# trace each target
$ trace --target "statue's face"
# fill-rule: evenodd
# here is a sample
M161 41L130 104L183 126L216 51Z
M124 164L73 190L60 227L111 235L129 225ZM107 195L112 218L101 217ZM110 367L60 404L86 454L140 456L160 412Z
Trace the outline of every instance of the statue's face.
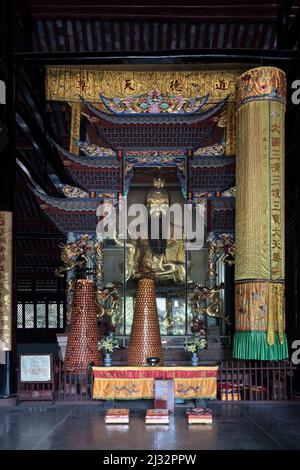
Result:
M169 208L169 197L167 192L163 189L156 189L150 191L147 196L147 205L148 211L150 216L155 216L166 215Z

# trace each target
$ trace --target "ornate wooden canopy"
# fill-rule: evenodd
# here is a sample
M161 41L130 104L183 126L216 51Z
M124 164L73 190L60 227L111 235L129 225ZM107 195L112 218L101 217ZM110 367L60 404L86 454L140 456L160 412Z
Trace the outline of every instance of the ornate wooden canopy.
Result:
M118 62L118 56L123 57L123 62L128 60L127 56L134 54L153 55L143 67L150 67L162 56L177 55L173 61L178 63L185 54L192 63L191 54L197 53L211 61L237 62L238 58L256 63L259 57L290 58L297 44L299 27L299 1L269 0L259 1L233 0L229 3L224 0L219 0L213 4L201 4L197 1L182 2L178 0L155 3L150 6L145 2L120 0L116 3L108 2L70 0L65 2L44 0L29 0L25 2L14 2L15 13L18 20L12 45L16 59L25 65L17 70L18 91L16 98L17 125L15 140L18 157L27 168L35 180L45 191L47 195L56 198L63 195L54 181L85 189L92 189L82 183L81 176L76 179L55 147L51 143L49 136L66 151L68 150L71 124L71 108L67 102L45 101L45 72L43 67L35 64L48 63L54 58L56 64L70 64L76 54L77 62L109 57L110 65L112 55ZM57 240L61 235L40 209L34 195L28 187L28 177L17 167L16 233L17 239L17 269L23 272L42 267L52 273L54 264L58 264ZM200 165L195 154L192 165L198 180L191 183L195 185L206 180L206 191L211 187L206 177L207 167ZM0 48L6 64L10 48L9 42L3 41ZM232 183L233 165L227 161L226 174L228 185ZM9 76L1 64L1 78ZM9 28L3 31L3 37L7 36ZM278 54L275 48L286 51ZM7 21L13 16L8 12ZM223 190L227 184L218 186ZM30 61L31 66L26 66L26 61Z

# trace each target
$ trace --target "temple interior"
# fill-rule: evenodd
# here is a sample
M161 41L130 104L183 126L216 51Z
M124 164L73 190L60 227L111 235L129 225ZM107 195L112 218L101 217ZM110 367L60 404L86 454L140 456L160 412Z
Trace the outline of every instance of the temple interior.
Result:
M111 201L116 208L116 218L119 223L120 195L126 198L129 225L135 218L129 214L135 204L151 203L151 190L158 206L164 197L154 185L156 179L161 178L168 206L178 205L182 214L176 224L181 228L184 209L188 204L195 213L196 204L202 211L202 227L198 228L199 236L203 237L198 249L184 249L184 233L181 240L158 240L157 244L168 245L159 249L150 237L148 267L153 269L160 331L168 360L184 362L188 357L182 348L188 336L198 331L205 338L210 331L217 342L201 353L201 360L218 360L230 358L234 329L233 275L235 220L235 119L233 111L235 96L235 82L245 68L240 66L223 69L214 68L188 71L159 67L146 71L134 70L109 70L98 67L46 67L46 96L49 107L60 106L69 111L70 133L64 144L51 139L52 150L60 157L66 174L64 180L49 167L48 173L56 192L55 196L44 191L22 161L17 170L27 186L32 202L43 218L58 234L51 242L57 251L57 265L52 267L53 284L61 284L62 302L50 306L53 323L48 329L53 328L62 335L70 321L75 292L76 268L69 270L63 279L64 268L58 273L60 250L62 262L67 262L73 253L65 255L65 248L89 236L85 243L89 252L88 277L92 278L96 289L106 292L106 297L98 298L100 322L108 321L123 348L114 354L118 363L126 363L126 352L130 337L135 306L135 297L138 281L142 276L141 262L136 254L141 248L130 237L121 241L118 234L104 240L100 262L97 251L96 212L99 205ZM16 328L25 332L34 323L38 333L46 328L47 302L35 303L19 301ZM45 352L57 352L57 342L44 344ZM28 344L19 342L19 352L31 352ZM117 299L112 301L110 292L116 292ZM204 313L207 304L212 304L208 314ZM112 90L112 83L115 88L115 95L107 96ZM207 285L219 291L205 291Z
M227 2L221 0L212 8L189 1L185 11L179 1L151 8L142 2L119 2L118 6L92 1L86 7L76 0L61 4L46 1L1 2L0 127L1 170L0 175L0 404L23 408L16 428L21 429L27 410L24 405L88 404L87 413L74 411L69 421L94 423L93 406L100 406L101 427L95 427L104 438L98 447L91 432L91 444L62 438L40 441L32 427L30 444L20 439L19 448L108 448L110 409L131 409L139 448L163 449L164 435L158 444L156 433L139 441L138 434L147 407L146 425L170 416L171 448L181 448L179 433L186 420L213 420L226 434L229 409L235 421L242 415L241 434L254 423L266 438L260 442L252 429L243 445L237 436L219 442L215 435L206 434L200 448L293 448L293 444L262 422L266 403L278 404L278 412L285 423L281 402L288 402L296 420L299 416L300 379L297 355L300 331L299 300L299 216L298 212L299 138L300 109L296 98L299 79L299 1ZM197 438L187 433L181 446L197 450ZM69 416L64 406L56 414L57 423ZM11 429L3 441L3 448L10 448ZM48 436L53 432L52 424L45 419ZM113 436L123 442L120 428ZM291 421L291 429L297 433L297 421ZM127 446L135 442L133 433Z

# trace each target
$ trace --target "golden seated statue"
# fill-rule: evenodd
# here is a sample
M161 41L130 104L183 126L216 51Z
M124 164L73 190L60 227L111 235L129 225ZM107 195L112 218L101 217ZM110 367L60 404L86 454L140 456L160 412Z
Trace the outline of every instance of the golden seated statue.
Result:
M126 280L133 279L140 279L144 277L151 277L156 281L166 281L170 280L176 283L181 283L185 281L185 248L183 238L176 239L174 236L174 225L170 223L170 237L166 240L159 239L154 241L148 238L141 238L137 240L131 240L126 243ZM160 177L154 180L153 187L147 194L146 200L148 212L150 218L161 217L165 216L169 208L169 195L164 186L164 182Z

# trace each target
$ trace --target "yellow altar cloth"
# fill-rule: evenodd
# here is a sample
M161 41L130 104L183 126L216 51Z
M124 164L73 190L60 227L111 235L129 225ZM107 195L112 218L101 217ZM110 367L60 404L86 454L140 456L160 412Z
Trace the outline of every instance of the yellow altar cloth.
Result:
M202 367L93 367L94 380L93 389L93 399L154 399L154 383L155 379L174 379L175 398L188 399L215 399L217 391L217 380L218 366L204 366Z

